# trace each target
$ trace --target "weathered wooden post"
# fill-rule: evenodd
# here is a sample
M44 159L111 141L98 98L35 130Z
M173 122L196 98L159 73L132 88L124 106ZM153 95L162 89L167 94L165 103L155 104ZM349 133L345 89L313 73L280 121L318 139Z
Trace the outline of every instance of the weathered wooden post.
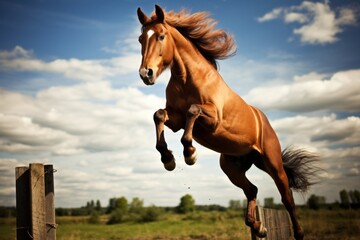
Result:
M31 225L32 235L33 239L46 240L46 233L45 210L45 193L44 166L41 164L30 164L30 191L31 213Z
M258 238L255 233L251 232L252 240L289 240L294 238L291 220L289 215L286 210L279 210L275 209L263 208L257 205L256 211L257 219L263 223L267 230L267 236L264 238Z
M28 167L18 167L15 169L16 181L16 211L17 219L16 224L17 222L16 235L18 240L31 240L31 214L30 216L31 211L31 207L29 196L30 196L29 181L29 172Z
M47 239L52 240L56 240L56 230L55 211L54 196L55 198L54 191L54 178L53 176L54 170L52 165L46 165L44 166L45 172L45 206L46 212L45 210L46 215L45 217L46 223L46 227Z
M43 240L56 240L55 210L54 205L54 192L53 169L52 165L34 164L30 164L29 167L18 167L15 169L16 179L16 197L17 219L17 240L26 240L30 239Z

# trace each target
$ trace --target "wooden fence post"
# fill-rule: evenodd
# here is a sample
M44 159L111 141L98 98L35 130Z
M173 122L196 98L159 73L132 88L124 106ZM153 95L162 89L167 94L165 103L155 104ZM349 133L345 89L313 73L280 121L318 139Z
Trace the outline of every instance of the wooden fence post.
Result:
M17 222L16 235L18 240L30 240L32 235L31 234L31 217L29 213L31 212L30 205L30 200L29 177L29 171L28 167L18 167L15 169L16 181L16 213L17 219L16 224Z
M56 240L56 231L55 214L54 193L54 180L53 175L54 171L52 165L46 165L44 166L45 172L45 206L46 212L45 210L46 216L45 215L46 223L46 227L47 239L50 240Z
M257 206L256 210L257 220L261 221L267 229L267 236L264 238L258 238L255 233L251 232L252 240L287 240L294 239L293 234L292 223L289 215L286 210L280 210L274 209L264 208Z
M30 164L30 189L31 211L31 217L32 225L31 223L32 235L33 239L46 240L46 233L45 210L45 193L44 166L41 164Z
M52 165L34 164L29 164L29 167L18 167L15 169L16 181L16 198L17 220L17 240L27 240L31 239L40 240L56 240L55 208L54 207L54 192L53 169Z

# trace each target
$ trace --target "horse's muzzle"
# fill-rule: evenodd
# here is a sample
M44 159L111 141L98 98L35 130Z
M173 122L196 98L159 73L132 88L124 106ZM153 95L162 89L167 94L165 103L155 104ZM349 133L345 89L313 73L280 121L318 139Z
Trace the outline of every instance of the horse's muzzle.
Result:
M140 76L143 81L146 85L153 85L155 83L155 79L154 72L152 69L153 68L141 68L139 71Z

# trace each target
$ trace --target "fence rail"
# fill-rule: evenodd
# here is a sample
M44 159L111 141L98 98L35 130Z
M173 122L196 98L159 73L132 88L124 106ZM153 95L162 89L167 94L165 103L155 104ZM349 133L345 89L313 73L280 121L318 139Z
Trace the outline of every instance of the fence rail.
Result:
M280 210L274 209L264 208L257 206L256 210L257 220L261 221L267 229L267 236L264 238L258 238L252 231L251 235L253 240L287 240L294 239L293 234L292 225L290 217L286 210Z
M16 232L17 240L27 240L31 239L40 240L56 240L56 227L55 218L54 195L54 180L53 175L54 171L52 165L46 165L36 163L32 164L29 164L29 167L18 167L15 169L16 185L16 193L17 225Z

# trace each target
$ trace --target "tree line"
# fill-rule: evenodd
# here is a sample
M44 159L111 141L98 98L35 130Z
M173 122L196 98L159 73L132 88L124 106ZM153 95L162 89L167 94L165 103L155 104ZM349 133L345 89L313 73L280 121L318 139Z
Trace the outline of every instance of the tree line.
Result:
M326 203L326 201L325 197L312 194L308 199L307 204L310 209L314 209L315 210L326 207L332 209L330 208L335 208L339 207L345 209L356 209L360 208L360 191L358 190L352 190L348 191L344 189L339 192L340 202L336 201L335 203L330 204Z
M181 214L197 211L212 211L241 210L246 208L247 204L247 200L230 200L227 208L218 204L204 205L196 205L195 200L189 193L180 198L179 204L175 207L158 207L154 205L145 207L142 199L136 197L129 201L124 197L109 199L109 203L106 207L102 207L100 200L93 200L89 201L83 206L79 208L56 208L56 216L90 216L89 222L98 222L101 215L107 214L110 216L108 224L128 221L145 222L158 220L161 216L163 214L167 212L173 212ZM315 210L323 208L332 209L340 208L347 209L356 209L360 208L360 190L351 190L349 191L344 189L339 192L339 199L341 200L333 203L327 203L325 197L312 194L308 199L305 207ZM0 217L16 217L16 207L4 207L0 206ZM274 204L274 198L270 197L268 198L264 198L263 206L267 208L283 208L283 204Z

